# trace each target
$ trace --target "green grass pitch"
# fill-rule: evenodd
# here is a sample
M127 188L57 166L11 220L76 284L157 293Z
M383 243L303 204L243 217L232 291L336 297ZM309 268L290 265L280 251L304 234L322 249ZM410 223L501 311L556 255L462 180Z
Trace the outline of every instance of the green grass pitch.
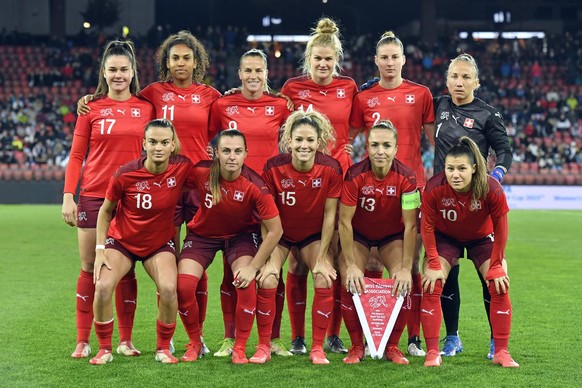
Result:
M582 346L582 314L580 303L582 213L570 211L510 211L510 237L506 251L511 279L511 293L514 311L510 351L522 368L508 370L492 365L486 358L489 331L483 307L480 284L472 264L464 259L461 265L461 309L460 332L465 348L464 353L452 358L445 358L442 368L423 368L423 359L410 357L411 366L393 365L381 360L366 359L360 365L343 365L340 355L329 354L330 366L312 366L307 357L275 358L269 364L236 366L228 360L207 356L195 363L181 363L177 365L162 365L154 361L156 300L153 283L138 265L139 299L134 332L134 343L143 353L141 357L129 358L115 355L113 363L98 367L89 365L87 359L78 360L70 358L75 342L75 286L79 268L75 231L60 220L60 206L2 205L0 210L0 386L13 387L114 386L132 387L155 386L346 386L350 387L363 386L514 386L545 387L582 386L582 375L578 353ZM216 351L223 334L219 296L221 261L217 260L209 269L209 306L204 336L211 351ZM182 346L187 342L183 326L178 322L175 338L179 357L183 352ZM282 331L285 339L290 340L289 322L285 313ZM250 356L256 343L256 326L246 352ZM91 343L94 355L99 345L93 333ZM342 327L342 338L349 344L348 332ZM310 337L310 323L306 337Z

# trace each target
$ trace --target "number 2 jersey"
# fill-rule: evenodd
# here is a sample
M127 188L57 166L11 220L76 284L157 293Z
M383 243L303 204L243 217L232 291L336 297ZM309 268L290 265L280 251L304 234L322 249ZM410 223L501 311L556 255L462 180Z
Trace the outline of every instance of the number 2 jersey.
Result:
M240 175L233 182L220 178L221 201L213 205L209 179L213 161L199 161L193 171L196 182L196 188L200 201L200 206L194 217L187 225L188 231L202 237L217 239L226 239L242 233L258 232L260 220L266 220L278 216L279 212L262 178L250 168L243 165Z
M154 105L157 118L169 119L175 126L182 148L181 153L191 159L193 163L209 159L206 150L208 143L216 133L209 130L209 123L210 109L213 102L220 97L220 93L212 87L204 84L194 83L189 87L181 88L170 82L156 82L149 85L141 91L140 95Z
M339 162L331 157L317 151L314 165L311 170L304 172L297 171L292 164L292 157L290 153L281 154L270 159L265 166L263 177L274 198L280 213L283 229L283 238L292 242L299 242L314 234L321 233L323 224L325 203L328 198L340 198L342 186L342 171Z
M388 236L405 231L402 219L402 209L414 208L418 207L418 200L417 185L414 171L396 159L394 159L388 173L384 179L377 179L373 173L370 159L366 158L349 169L345 177L341 199L343 206L357 207L352 222L353 230L370 240L380 240ZM413 206L411 207L406 204L410 200Z
M421 155L421 137L423 125L433 123L435 120L432 94L427 87L404 79L399 87L392 89L383 88L378 82L373 86L358 93L355 97L349 124L354 128L365 128L366 132L379 121L389 119L397 129L398 137L398 150L396 155L397 159L414 170L419 187L424 187L426 180Z
M241 93L237 93L221 97L213 104L211 110L210 129L215 133L227 129L237 129L244 134L247 142L248 154L244 164L261 174L266 161L279 153L279 131L290 114L286 99L265 92L258 100L248 100Z
M89 197L104 198L110 178L117 169L126 163L141 156L145 127L154 117L152 105L148 102L132 96L126 101L115 101L108 97L100 98L88 104L91 109L89 114L78 117L74 132L73 142L66 171L64 193L75 193L82 172L80 191L80 195Z
M142 257L147 256L162 246L174 237L175 231L173 220L175 208L183 190L193 188L195 184L192 173L193 165L189 159L181 155L171 156L168 168L161 174L151 174L144 166L145 157L128 163L119 169L111 178L107 191L106 198L112 201L118 201L117 212L110 225L108 236L113 238L134 254Z

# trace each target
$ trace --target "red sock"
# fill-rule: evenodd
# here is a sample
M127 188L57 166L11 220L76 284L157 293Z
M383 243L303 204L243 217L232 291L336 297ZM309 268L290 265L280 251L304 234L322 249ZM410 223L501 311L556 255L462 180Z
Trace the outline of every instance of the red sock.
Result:
M490 281L488 286L491 297L490 314L491 323L493 331L493 337L495 345L495 351L498 352L501 350L507 350L511 326L512 308L509 296L509 288L505 294L497 294L494 282Z
M341 306L341 289L342 289L340 276L333 283L333 308L328 329L327 330L327 337L334 335L339 336L340 332L342 319Z
M220 287L220 297L225 331L224 332L224 338L235 338L235 311L237 303L237 292L232 283L234 279L232 271L225 258L223 258L223 280Z
M287 272L287 278L286 295L292 333L292 338L294 339L298 336L305 337L305 316L307 292L307 275L297 275Z
M276 294L277 290L276 288L270 289L259 288L257 296L256 317L259 339L259 344L270 345L271 333L276 311Z
M99 348L102 349L112 351L112 344L113 322L113 318L108 322L94 322L95 328L95 332L98 339L99 344Z
M137 282L133 268L121 279L116 288L115 295L115 304L118 322L118 326L120 341L132 341L132 332L136 307L138 291Z
M157 319L156 323L157 343L156 350L169 350L170 341L175 331L176 323L164 323Z
M93 283L93 274L82 270L81 269L77 284L76 293L76 316L77 338L77 343L82 342L89 343L90 334L93 320L93 304L95 291L95 287Z
M205 270L202 276L199 281L196 291L196 297L198 305L199 311L199 325L202 331L206 316L208 301L208 276Z
M408 334L409 339L414 336L420 337L420 307L422 296L422 285L421 280L422 278L420 273L412 274L411 308L407 324Z
M365 268L364 276L370 278L379 278L379 279L383 277L383 271L373 271L366 269Z
M350 337L352 346L360 345L358 346L364 346L364 342L362 329L358 317L357 312L352 299L352 294L347 291L347 289L342 287L341 292L341 308L342 316Z
M280 331L282 318L282 312L284 307L285 299L285 284L282 278L283 272L281 269L277 290L276 288L275 302L276 304L275 310L275 314L271 331L271 339L276 339L281 337Z
M312 346L322 346L333 310L333 288L315 288L315 290L312 308Z
M178 274L177 285L178 307L178 312L182 321L191 343L195 343L200 342L199 310L195 294L199 280L199 278L195 276L186 274Z
M403 331L406 326L411 310L411 299L409 295L404 298L404 302L398 316L391 334L388 340L388 346L394 345L398 346L399 341Z
M247 288L236 288L237 298L237 302L235 316L236 327L235 336L235 346L245 348L246 344L251 332L255 316L255 312L257 305L256 282L254 279Z
M423 327L427 350L432 350L439 351L439 339L442 317L441 303L440 299L442 292L442 282L437 279L432 295L428 292L424 292L421 302L421 314L420 312L421 322Z

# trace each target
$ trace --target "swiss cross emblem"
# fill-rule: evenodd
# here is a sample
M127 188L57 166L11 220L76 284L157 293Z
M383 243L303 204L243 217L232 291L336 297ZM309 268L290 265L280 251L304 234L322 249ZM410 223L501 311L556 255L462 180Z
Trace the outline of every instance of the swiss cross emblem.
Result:
M469 128L473 128L474 120L475 119L466 118L464 122L463 126Z
M312 179L312 188L317 188L321 187L322 183L322 178L314 178L316 179Z
M266 106L265 109L265 114L269 116L273 116L275 112L275 107L273 106Z
M396 187L394 186L387 186L386 188L386 192L387 196L396 196Z
M194 94L192 96L192 103L195 104L200 104L201 102L201 100L200 95Z
M139 108L132 108L131 111L131 116L134 117L141 117L141 112Z
M336 94L338 99L339 98L345 98L346 95L345 90L346 89L342 89L338 88Z
M244 192L239 191L235 191L233 197L234 200L237 201L242 202L244 198Z
M405 101L407 104L411 104L415 103L415 95L411 94L407 94L406 96L405 94Z
M167 185L169 188L177 186L176 185L176 178L174 177L169 177L171 178L167 178Z

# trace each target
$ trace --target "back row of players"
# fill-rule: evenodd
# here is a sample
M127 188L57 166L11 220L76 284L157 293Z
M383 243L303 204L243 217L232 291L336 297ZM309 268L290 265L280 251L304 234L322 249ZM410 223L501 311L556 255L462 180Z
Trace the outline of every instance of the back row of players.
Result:
M216 355L230 355L236 363L247 362L244 350L256 308L260 342L252 362L266 362L272 353L290 355L281 341L280 327L285 291L280 269L288 255L290 260L287 278L287 294L293 341L291 351L296 354L306 353L304 329L307 269L314 275L315 295L312 311L313 339L310 355L313 363L327 363L322 342L332 351L344 351L338 336L342 313L353 344L344 362L359 362L363 357L363 338L348 292L361 291L364 266L369 256L380 259L381 267L371 261L365 276L381 278L384 265L395 279L397 290L411 291L411 313L401 313L385 355L395 363L409 363L396 346L408 316L409 354L425 356L419 342L422 280L419 268L420 241L417 237L415 197L426 188L421 156L421 131L436 145L435 173L445 168L445 154L465 134L474 140L485 157L491 147L496 151L498 164L491 174L500 181L511 164L511 154L501 115L472 94L479 87L477 64L465 53L451 61L446 80L451 95L433 99L428 88L403 79L401 73L405 60L402 42L391 33L385 33L377 44L375 60L381 77L358 93L354 80L339 75L342 52L338 29L332 19L320 19L306 47L303 68L305 75L288 80L281 91L299 112L290 116L287 100L267 92L267 60L260 50L250 50L240 58L241 91L221 97L214 88L200 83L209 64L205 49L190 33L182 31L167 38L158 51L159 81L140 91L134 50L130 42L110 42L102 57L98 86L92 102L87 103L90 113L78 119L66 177L62 215L66 223L77 226L82 267L77 286L77 347L72 357L89 357L89 334L94 319L101 350L91 362L103 363L111 360L112 307L106 291L95 290L93 270L97 251L99 273L104 255L97 237L99 208L121 200L120 191L107 190L110 176L122 165L139 157L149 143L148 131L142 131L154 117L167 120L152 126L173 129L182 144L182 154L209 173L208 184L180 199L172 237L176 246L181 223L188 222L188 232L178 264L177 283L156 280L160 297L158 359L163 362L177 361L167 349L176 315L171 313L173 291L178 290L178 308L191 342L182 361L193 361L206 351L201 335L207 305L207 278L204 269L211 261L217 248L224 250L225 274L220 292L225 325L225 342ZM205 217L221 201L243 202L250 199L244 188L228 187L228 168L237 170L256 189L262 173L279 211L264 204L257 208L264 225L262 248L274 239L277 247L256 250L259 240L249 229L241 240L230 241L229 226L233 220L247 220L231 209L222 216ZM435 297L422 311L432 311L440 303L441 283L456 284L457 261L466 245L493 232L490 216L478 236L454 235L461 252L427 250L430 264L423 278ZM140 355L130 339L138 289L132 264L110 286L119 283L115 291L120 343L116 352L127 355ZM496 315L511 318L508 292L492 293L491 302L508 306L507 314L492 315L495 361L505 366L517 366L506 351L510 325L505 321L503 334L496 335ZM440 365L438 339L440 324L440 314L428 314L424 326L428 350L426 365ZM135 184L138 209L152 209L151 190L178 186L178 181L142 180ZM350 141L361 130L366 130L369 158L351 169ZM447 198L441 211L446 220L460 224L464 201ZM447 336L455 338L453 355L463 349L457 336L458 304L451 307L454 332L449 331L446 310ZM153 253L120 248L108 239L107 259L113 249L132 257L148 258ZM338 214L344 255L340 256L334 224L339 195L346 208ZM480 260L477 269L489 280L482 251L473 252L468 247L469 259ZM223 150L221 140L209 150L208 142L224 129L231 144ZM278 229L268 222L276 212L281 215L283 239L275 238ZM73 199L84 161L78 204ZM248 149L247 170L237 158ZM225 246L202 244L208 239L220 239ZM495 268L500 267L504 249L496 252ZM491 258L492 243L481 249ZM151 158L162 157L163 151L157 155L153 146ZM491 282L499 291L499 281L504 275ZM313 192L326 194L317 202ZM378 209L390 210L385 216L378 215ZM148 228L138 225L140 237ZM255 275L260 287L257 295L254 284ZM342 172L347 173L342 194ZM121 169L112 182L125 175ZM233 163L223 153L232 152ZM491 287L484 281L484 295ZM286 129L279 145L281 127ZM491 192L501 191L497 182ZM351 245L355 254L345 254ZM163 234L158 227L151 234ZM318 152L329 151L331 158Z

